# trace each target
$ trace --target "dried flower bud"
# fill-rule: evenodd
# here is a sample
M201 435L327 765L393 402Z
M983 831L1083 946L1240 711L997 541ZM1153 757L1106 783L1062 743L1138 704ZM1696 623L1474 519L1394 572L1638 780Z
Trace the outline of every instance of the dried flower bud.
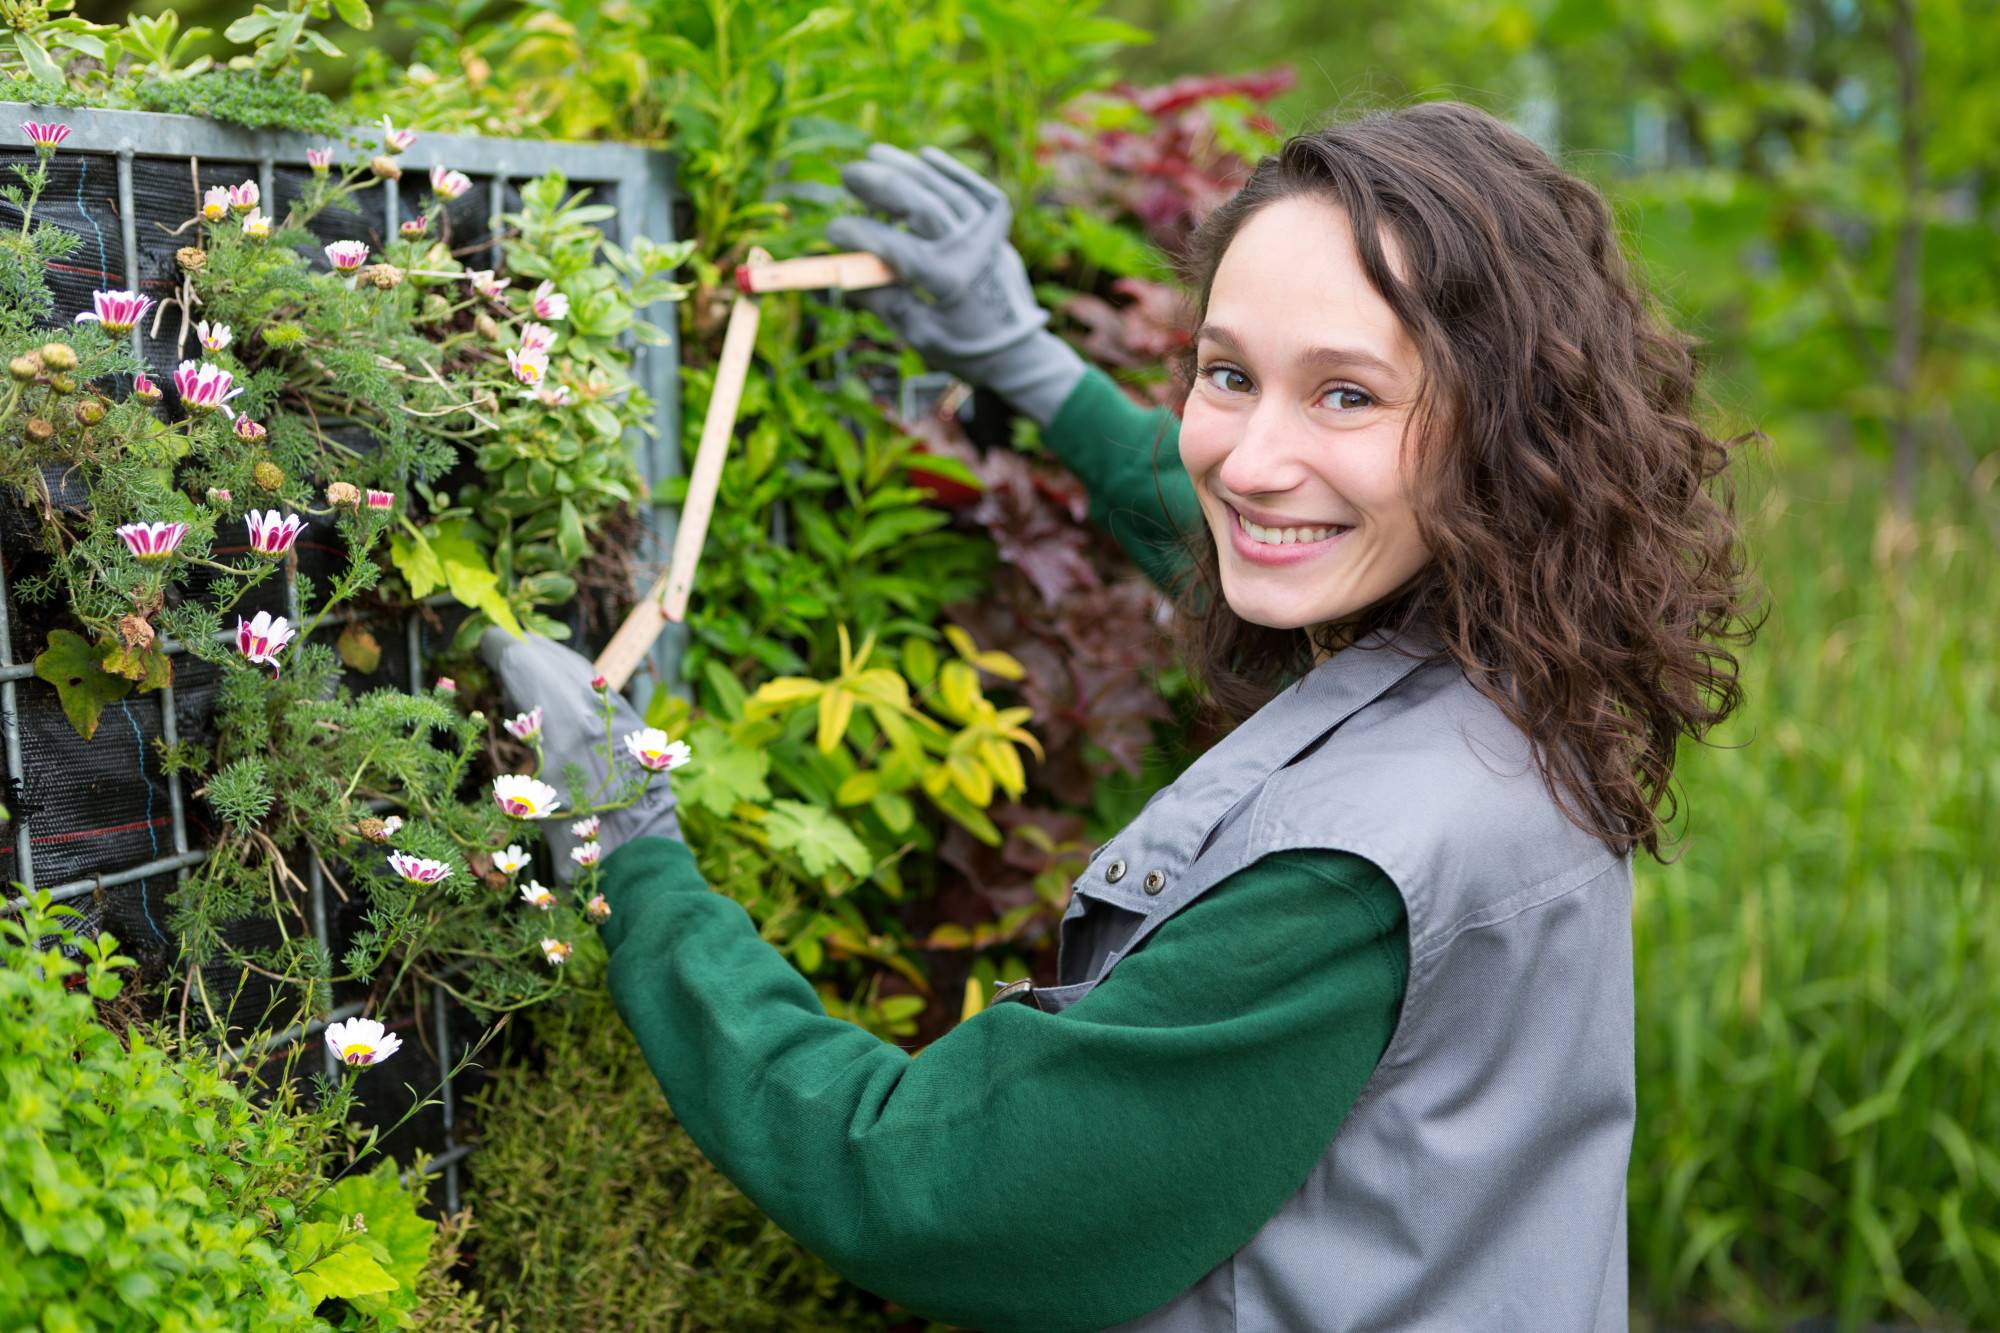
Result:
M268 492L277 492L286 482L286 473L274 463L264 460L257 463L253 469L253 479L256 485Z
M383 290L390 290L400 285L404 278L404 271L386 263L378 263L363 269L359 275L361 280Z
M118 629L121 637L127 646L133 648L143 648L153 643L156 637L156 631L149 621L137 614L128 614L118 619Z
M31 442L38 444L46 444L55 437L56 429L52 423L42 417L30 418L26 426L26 433Z
M362 500L362 495L359 488L348 482L335 482L326 487L326 499L330 505L342 508L358 508Z
M378 155L370 160L369 167L374 176L381 179L400 180L402 176L401 169L392 156Z
M501 329L495 320L485 313L481 312L475 316L475 329L481 338L491 342L496 342L500 340L502 335Z
M181 269L190 273L198 273L206 266L207 258L205 251L197 247L189 246L179 248L176 252L176 261Z
M24 383L33 381L43 370L39 356L33 352L29 353L13 358L9 363L10 376L17 381Z
M361 819L358 823L358 829L362 836L373 842L382 842L388 837L388 829L386 823L378 818L370 816Z
M79 425L89 427L102 423L105 418L107 409L102 399L93 396L79 401L72 410Z
M75 370L79 364L77 355L73 348L63 343L51 342L40 348L40 358L44 366L53 371L62 372Z
M58 374L50 377L48 382L49 386L55 393L64 394L74 392L77 386L74 378L66 374Z

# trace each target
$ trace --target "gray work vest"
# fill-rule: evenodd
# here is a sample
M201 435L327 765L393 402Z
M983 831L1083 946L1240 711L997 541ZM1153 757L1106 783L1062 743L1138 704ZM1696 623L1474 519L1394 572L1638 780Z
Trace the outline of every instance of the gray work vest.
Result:
M1371 643L1338 653L1215 746L1092 858L1062 924L1060 985L1033 992L1043 1007L1057 1011L1089 991L1157 927L1225 877L1274 852L1314 847L1364 856L1393 878L1407 906L1411 965L1398 1025L1384 1056L1306 1182L1240 1250L1175 1300L1122 1328L1140 1333L1361 1333L1378 1330L1555 1333L1626 1329L1625 1183L1635 1111L1630 862L1567 820L1535 768L1527 739L1448 662L1427 663Z

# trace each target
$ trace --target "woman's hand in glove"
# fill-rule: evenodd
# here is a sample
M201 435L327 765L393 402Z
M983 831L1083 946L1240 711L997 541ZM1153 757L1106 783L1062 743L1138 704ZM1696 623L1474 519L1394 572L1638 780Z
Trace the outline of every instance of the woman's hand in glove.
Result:
M542 778L564 795L568 809L591 799L618 800L648 773L626 748L623 738L646 727L635 708L622 695L593 687L594 666L580 655L538 634L521 640L498 628L488 630L481 641L481 653L517 709L542 709L540 743L543 757ZM649 836L680 838L672 789L665 772L653 772L651 781L632 804L602 813L597 839L605 856L633 838ZM545 828L560 880L572 879L576 867L569 854L579 840L570 833L570 818L549 819ZM610 760L604 753L606 736L604 711L607 695L612 707ZM565 790L572 765L585 774L580 790ZM606 782L615 760L616 776Z
M860 200L893 220L843 216L829 225L827 236L836 246L871 251L884 260L905 285L855 291L849 298L879 315L934 367L995 392L1042 425L1051 421L1084 373L1084 362L1066 342L1045 330L1049 315L1038 306L1023 261L1007 240L1012 210L1000 189L935 147L913 155L886 144L874 144L863 159L842 168L843 185Z

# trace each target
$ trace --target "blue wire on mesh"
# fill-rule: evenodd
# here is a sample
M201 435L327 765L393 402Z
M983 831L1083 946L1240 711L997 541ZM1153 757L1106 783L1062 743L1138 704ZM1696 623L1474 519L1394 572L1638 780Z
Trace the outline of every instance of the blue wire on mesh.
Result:
M139 772L147 790L146 825L152 845L152 859L158 859L159 854L157 830L153 818L154 792L151 778L145 773L146 757L144 736L130 710L128 700L120 699L120 705L135 734L139 750ZM170 939L159 927L151 915L146 881L142 878L139 882L142 908L148 922L161 940Z

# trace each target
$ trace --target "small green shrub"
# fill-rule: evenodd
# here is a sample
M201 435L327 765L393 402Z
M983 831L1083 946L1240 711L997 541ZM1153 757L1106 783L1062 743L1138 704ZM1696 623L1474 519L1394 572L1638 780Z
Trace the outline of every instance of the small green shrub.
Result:
M269 1231L288 1222L300 1184L314 1176L316 1134L294 1117L260 1110L210 1062L173 1059L135 1027L120 1036L98 1022L94 1002L111 1000L121 988L118 969L131 967L111 935L78 936L67 923L77 914L40 895L17 919L0 919L0 1327L50 1332L173 1329L266 1333L323 1328ZM53 934L61 951L40 952L34 943Z
M474 1161L473 1207L480 1220L471 1242L483 1297L500 1333L569 1333L584 1328L626 1333L689 1333L693 1330L861 1330L879 1326L859 1295L764 1216L710 1165L675 1121L636 1044L603 993L580 982L575 1000L541 1007L534 1017L541 1068L519 1059L499 1069L481 1100L482 1149Z

